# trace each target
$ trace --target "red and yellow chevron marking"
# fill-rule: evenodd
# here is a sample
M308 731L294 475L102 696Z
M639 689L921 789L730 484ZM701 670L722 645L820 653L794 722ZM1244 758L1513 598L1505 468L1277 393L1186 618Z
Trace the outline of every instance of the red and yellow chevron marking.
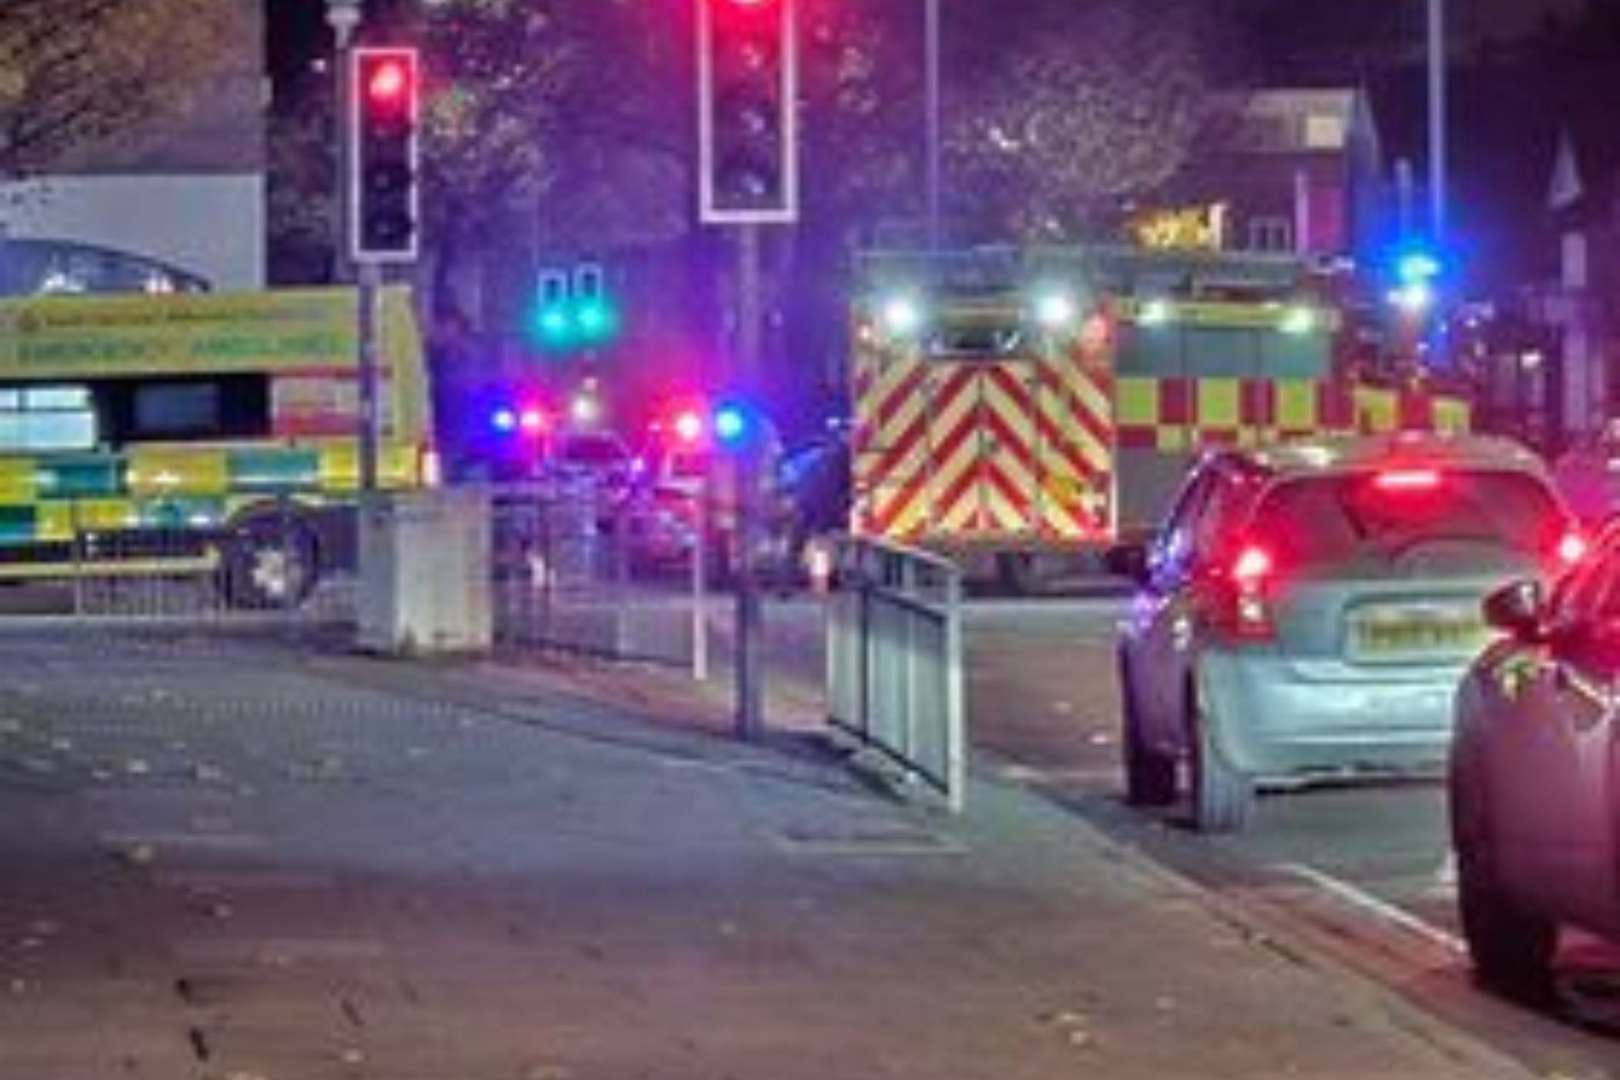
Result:
M928 371L922 359L896 355L864 354L856 375L856 424L852 452L856 490L864 495L856 508L855 530L860 533L905 537L914 536L924 525L922 496L929 474L925 387Z
M980 506L978 486L984 439L980 401L979 372L975 366L963 365L947 369L930 394L928 428L930 476L926 494L930 512L929 533L963 534L980 529Z
M1003 363L987 367L980 376L982 418L987 437L980 464L981 531L1002 534L1031 534L1037 532L1036 495L1038 477L1036 399L1033 364Z
M1108 537L1112 524L1113 425L1112 386L1105 362L1079 353L1045 359L949 364L862 350L852 380L856 391L855 478L858 497L853 527L860 532L897 538L980 539L1014 536L1070 543Z

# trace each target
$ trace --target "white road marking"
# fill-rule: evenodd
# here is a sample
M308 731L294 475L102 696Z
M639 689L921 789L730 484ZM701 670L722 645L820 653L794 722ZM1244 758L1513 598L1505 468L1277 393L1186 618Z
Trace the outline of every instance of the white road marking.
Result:
M1010 783L1059 784L1090 784L1100 782L1115 783L1119 774L1119 767L1115 765L1104 765L1055 768L1044 768L1013 763L999 766L996 771L998 777Z
M331 872L281 870L270 868L245 868L228 870L212 869L181 869L159 870L154 876L155 881L164 886L200 891L254 891L270 889L311 890L327 890L337 886L337 876Z
M122 849L148 845L159 850L195 848L230 849L258 848L264 845L265 837L244 833L143 832L128 832L124 833L103 833L99 840L104 847Z
M1420 936L1452 952L1461 954L1467 951L1465 943L1457 936L1397 906L1379 898L1355 886L1307 865L1290 863L1278 865L1276 869L1300 877L1341 900Z
M197 937L180 940L173 947L174 955L183 962L202 963L232 963L255 962L271 966L303 961L371 959L383 956L387 950L384 942L369 938L211 938Z

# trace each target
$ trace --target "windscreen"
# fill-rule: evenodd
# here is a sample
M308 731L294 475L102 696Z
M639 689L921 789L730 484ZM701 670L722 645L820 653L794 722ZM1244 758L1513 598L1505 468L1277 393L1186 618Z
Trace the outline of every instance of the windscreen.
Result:
M1421 546L1442 543L1488 545L1543 557L1554 548L1565 525L1564 514L1546 487L1532 476L1513 472L1421 470L1408 472L1315 476L1281 482L1262 498L1251 524L1251 533L1262 536L1281 564L1297 569L1370 559L1392 560Z

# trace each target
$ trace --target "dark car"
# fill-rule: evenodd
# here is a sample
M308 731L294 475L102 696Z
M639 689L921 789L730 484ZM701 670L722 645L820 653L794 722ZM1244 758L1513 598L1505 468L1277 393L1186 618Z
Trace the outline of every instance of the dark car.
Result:
M1532 579L1507 585L1486 602L1485 617L1504 635L1476 661L1457 694L1449 779L1449 800L1462 926L1477 973L1486 984L1517 996L1542 996L1551 989L1551 971L1561 926L1577 927L1611 939L1620 939L1620 720L1620 528L1611 526L1600 535L1591 554L1548 590Z

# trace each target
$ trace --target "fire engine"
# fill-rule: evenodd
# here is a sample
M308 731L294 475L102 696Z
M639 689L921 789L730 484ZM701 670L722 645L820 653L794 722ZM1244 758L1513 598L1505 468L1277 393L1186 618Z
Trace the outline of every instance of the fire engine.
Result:
M1094 247L1054 249L990 248L954 253L866 253L860 260L852 329L852 532L947 551L979 569L990 563L1012 587L1027 588L1057 568L1091 564L1108 545L1145 534L1163 517L1189 463L1203 448L1333 432L1467 431L1471 412L1467 397L1387 375L1343 297L1343 275L1290 256Z

